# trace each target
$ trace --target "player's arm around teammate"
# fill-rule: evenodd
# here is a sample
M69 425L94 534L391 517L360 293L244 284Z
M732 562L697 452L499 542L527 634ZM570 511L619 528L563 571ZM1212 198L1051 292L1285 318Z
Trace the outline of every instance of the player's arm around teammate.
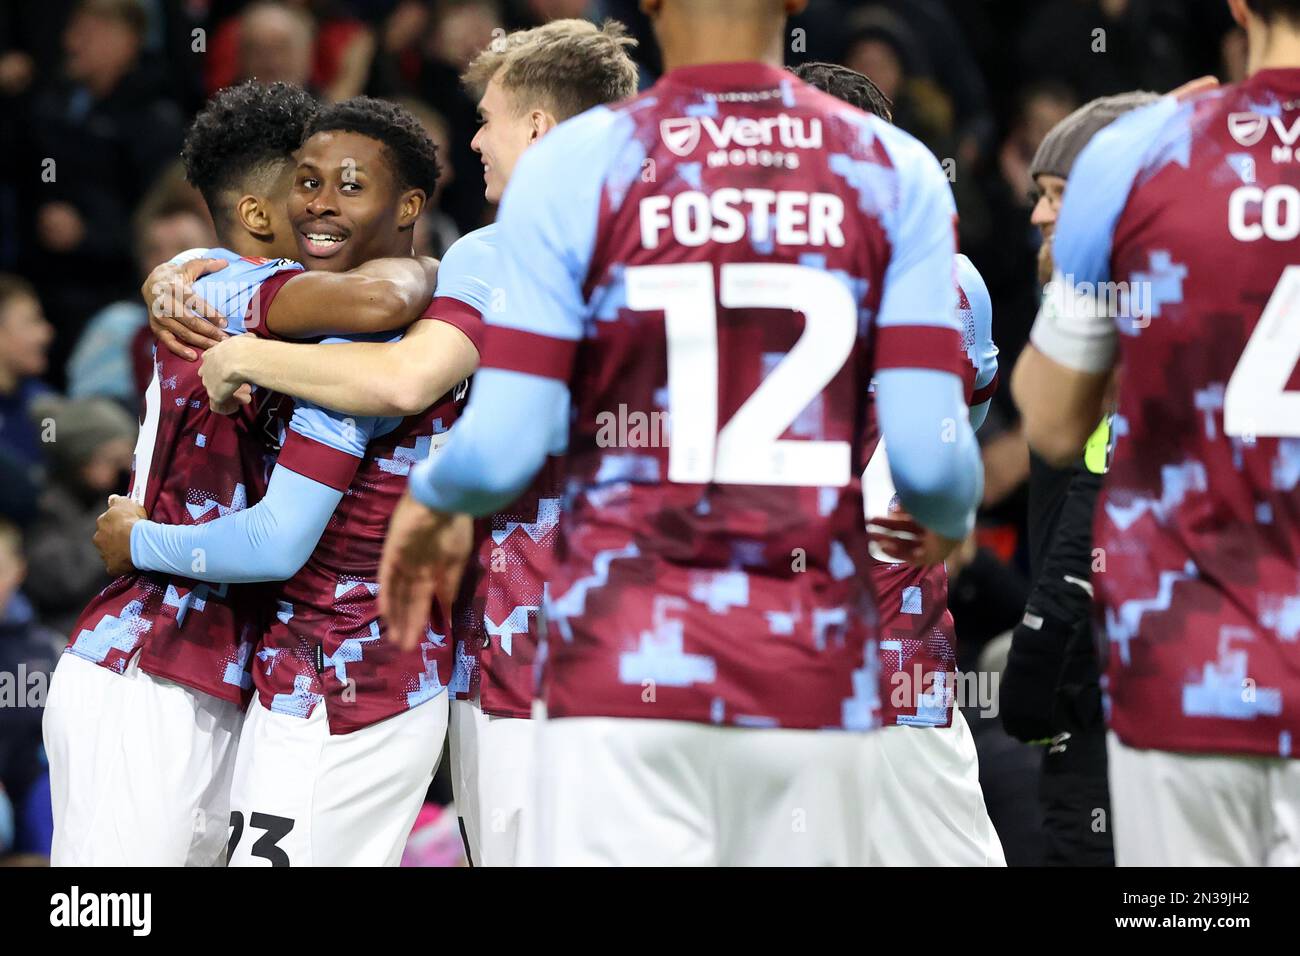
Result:
M266 318L268 329L285 338L312 338L329 334L385 332L403 328L416 320L431 300L438 273L439 261L428 257L396 258L375 259L343 273L320 271L306 273L292 287L276 297L273 310ZM197 258L184 261L171 260L156 267L142 284L141 293L149 307L151 328L161 344L183 359L194 360L202 352L231 338L223 330L225 318L193 291L197 279L226 265L222 259Z
M398 341L316 345L265 340L224 342L204 354L202 375L214 407L223 404L243 383L253 383L353 415L405 416L420 413L474 372L478 364L482 319L491 291L484 279L492 253L488 227L461 238L446 251L432 301Z

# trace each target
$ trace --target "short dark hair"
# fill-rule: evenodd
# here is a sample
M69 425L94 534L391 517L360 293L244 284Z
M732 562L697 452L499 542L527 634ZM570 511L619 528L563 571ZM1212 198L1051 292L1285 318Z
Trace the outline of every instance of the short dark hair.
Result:
M1293 25L1300 25L1300 0L1246 0L1246 5L1248 9L1266 23L1270 24L1279 19L1287 20Z
M186 179L200 191L218 228L231 221L232 210L224 208L222 201L225 193L253 184L263 188L269 178L279 175L303 140L308 123L317 112L319 106L307 91L298 86L281 82L266 85L250 80L216 93L198 114L187 133L181 153Z
M892 124L892 101L866 76L845 66L823 62L809 62L790 69L795 76L818 89L859 109L873 114Z
M351 132L366 136L383 144L393 165L400 189L421 189L427 197L433 194L439 175L436 146L416 116L405 108L393 102L363 96L359 96L324 108L308 124L303 140L322 132L336 131Z

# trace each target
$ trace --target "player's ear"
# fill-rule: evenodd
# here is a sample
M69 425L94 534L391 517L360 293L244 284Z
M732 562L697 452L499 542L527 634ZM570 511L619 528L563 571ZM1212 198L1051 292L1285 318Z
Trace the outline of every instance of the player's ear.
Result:
M398 225L400 229L406 229L412 227L424 210L427 198L422 189L411 189L402 195L399 205Z
M541 110L533 110L530 115L530 146L558 124L554 116L548 112Z
M1229 0L1229 6L1231 15L1233 19L1241 28L1245 29L1248 24L1248 17L1245 0Z
M247 231L254 235L261 236L270 235L273 231L273 227L267 204L259 197L252 195L243 195L236 204L236 217L240 225Z

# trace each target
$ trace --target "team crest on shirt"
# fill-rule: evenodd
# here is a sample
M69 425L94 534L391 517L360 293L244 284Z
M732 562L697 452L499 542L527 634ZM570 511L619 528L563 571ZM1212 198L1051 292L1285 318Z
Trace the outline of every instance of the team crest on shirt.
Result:
M1228 127L1230 134L1237 143L1244 147L1252 147L1261 141L1268 127L1269 122L1268 117L1251 112L1235 112L1229 114L1227 118Z
M695 117L665 118L660 123L661 137L666 147L674 154L680 157L690 156L699 144L701 133L701 127L699 119Z

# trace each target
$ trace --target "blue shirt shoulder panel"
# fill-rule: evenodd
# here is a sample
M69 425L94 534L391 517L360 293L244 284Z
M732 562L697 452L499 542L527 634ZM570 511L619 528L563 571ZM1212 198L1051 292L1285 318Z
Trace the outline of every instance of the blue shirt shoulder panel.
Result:
M471 306L482 315L487 315L498 270L496 263L497 250L496 245L497 225L493 223L469 233L459 239L448 248L440 261L434 297L450 297Z
M194 284L195 294L220 311L228 323L226 331L235 334L245 332L244 322L250 304L262 282L281 271L300 271L303 267L295 261L286 259L264 260L248 260L227 249L218 247L207 250L207 258L225 259L228 265L216 272L200 277Z
M880 219L891 244L891 258L886 272L877 322L880 327L895 325L934 325L957 329L956 292L952 282L938 280L953 277L954 268L956 207L948 180L935 156L918 140L897 128L879 121L870 128L890 157L896 179L896 202L881 206Z
M1138 177L1154 155L1169 155L1169 139L1185 133L1191 104L1181 104L1172 97L1165 97L1123 115L1092 137L1075 162L1068 181L1053 242L1053 253L1057 270L1070 283L1109 281L1113 231Z
M597 107L563 123L523 154L512 176L501 205L497 246L503 290L502 309L483 314L487 322L572 341L581 338L586 307L581 292L594 250L602 191L617 163L627 166L635 160L624 148L632 138L632 120L606 107ZM575 170L575 157L582 157L581 170Z
M387 417L352 415L330 409L302 399L295 399L294 412L289 428L308 438L358 458L364 457L367 445L374 438L390 432L404 420L399 417ZM353 342L390 342L399 340L403 332L399 331L326 337L320 340L321 345Z

